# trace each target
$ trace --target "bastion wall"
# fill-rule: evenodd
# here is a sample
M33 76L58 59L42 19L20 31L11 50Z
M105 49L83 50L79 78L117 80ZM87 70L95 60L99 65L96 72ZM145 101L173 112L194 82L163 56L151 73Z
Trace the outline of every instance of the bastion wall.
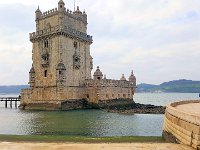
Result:
M190 146L196 149L200 149L200 114L196 111L194 109L199 107L200 105L200 100L191 100L189 101L183 101L177 102L167 105L165 113L163 131L163 135L166 140L171 142L182 143Z
M117 103L117 100L124 100L124 102L129 101L130 103L133 102L133 96L135 88L135 85L128 81L112 80L107 79L97 80L89 79L91 80L85 80L85 84L81 86L71 87L52 87L36 87L28 89L23 89L21 93L21 105L25 105L24 109L48 109L49 108L45 106L52 105L52 110L60 110L62 107L62 102L79 101L83 100L89 103L92 103L98 105L109 103L113 100ZM68 110L73 108L78 109L84 107L82 106L70 106L70 104L66 110ZM37 107L33 108L35 104ZM44 108L43 108L42 104L44 104Z

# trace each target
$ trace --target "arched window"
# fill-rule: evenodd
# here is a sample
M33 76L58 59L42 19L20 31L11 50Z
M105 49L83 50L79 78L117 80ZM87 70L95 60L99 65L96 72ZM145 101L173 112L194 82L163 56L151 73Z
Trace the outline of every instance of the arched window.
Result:
M45 40L44 43L44 47L47 48L49 47L49 43L48 40Z

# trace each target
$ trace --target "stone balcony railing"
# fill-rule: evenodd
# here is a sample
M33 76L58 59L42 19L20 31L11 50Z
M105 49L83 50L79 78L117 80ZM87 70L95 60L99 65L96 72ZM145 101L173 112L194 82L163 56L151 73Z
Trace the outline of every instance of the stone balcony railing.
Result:
M76 30L69 27L55 26L57 27L52 27L48 29L41 30L36 32L30 33L30 41L36 40L43 37L50 35L57 34L59 33L73 38L77 38L83 41L85 41L91 43L92 43L93 39L92 41L92 36L88 35L87 34Z
M91 79L87 79L86 81L85 79L85 86L88 87L118 87L127 88L132 87L130 88L135 88L135 86L132 82L128 81L116 80L109 79L95 80Z

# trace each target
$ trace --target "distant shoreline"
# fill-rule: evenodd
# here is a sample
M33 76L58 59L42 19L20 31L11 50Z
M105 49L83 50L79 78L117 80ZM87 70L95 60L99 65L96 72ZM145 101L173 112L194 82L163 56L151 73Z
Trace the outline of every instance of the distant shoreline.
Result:
M175 80L162 83L160 85L148 84L145 83L137 84L136 92L134 93L200 93L200 81L197 81L182 79L178 80ZM21 90L21 89L28 88L29 88L29 85L0 85L0 94L20 94Z

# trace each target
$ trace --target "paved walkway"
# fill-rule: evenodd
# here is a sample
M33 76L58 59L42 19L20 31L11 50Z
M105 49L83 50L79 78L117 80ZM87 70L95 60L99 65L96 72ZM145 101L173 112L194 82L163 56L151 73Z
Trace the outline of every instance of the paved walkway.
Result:
M190 104L185 104L177 105L176 108L181 110L185 112L192 113L196 114L200 116L200 108L199 110L200 106L200 103L188 103Z
M195 150L191 148L184 145L175 144L165 143L129 143L113 144L115 143L109 144L102 143L98 144L94 144L76 143L29 143L11 142L0 142L0 150Z

